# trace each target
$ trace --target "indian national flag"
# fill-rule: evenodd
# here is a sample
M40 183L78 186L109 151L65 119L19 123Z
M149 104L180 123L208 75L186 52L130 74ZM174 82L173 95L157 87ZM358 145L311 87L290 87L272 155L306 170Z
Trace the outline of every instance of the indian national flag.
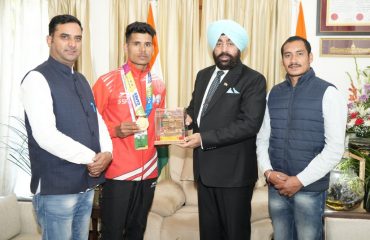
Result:
M151 68L151 75L153 79L153 83L158 80L163 81L163 76L161 66L159 51L159 47L158 40L157 36L154 36L153 40L154 52L151 60L149 64ZM164 145L159 145L157 146L158 158L158 177L160 174L162 169L168 162L169 155L168 152L168 146ZM148 14L147 23L153 27L156 30L152 7L154 1L150 1ZM158 36L158 31L157 34Z
M305 39L307 39L306 32L304 16L304 14L301 0L300 2L299 7L299 12L297 21L296 32L296 36L299 36Z
M163 81L163 76L161 68L160 58L159 51L157 33L157 34L153 39L154 53L151 60L149 64L150 64L151 69L151 73L153 73ZM148 14L147 23L153 27L156 30L152 7L153 3L154 2L150 1Z

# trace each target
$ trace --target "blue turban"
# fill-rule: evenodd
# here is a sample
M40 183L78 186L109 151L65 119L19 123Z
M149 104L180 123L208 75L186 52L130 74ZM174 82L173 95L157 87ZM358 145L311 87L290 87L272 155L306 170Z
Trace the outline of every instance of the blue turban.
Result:
M211 48L214 49L218 40L222 34L225 34L236 46L240 51L244 50L248 43L248 36L244 28L240 25L234 21L230 20L220 20L215 22L214 22L209 25L207 34L208 42Z

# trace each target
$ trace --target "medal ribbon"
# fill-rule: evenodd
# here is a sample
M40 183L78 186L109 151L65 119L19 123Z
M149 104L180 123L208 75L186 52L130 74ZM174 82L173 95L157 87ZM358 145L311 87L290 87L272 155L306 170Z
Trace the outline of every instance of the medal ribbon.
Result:
M152 92L153 92L151 83L152 83L150 72L148 74L146 78L146 109L144 113L144 111L138 91L130 68L128 64L126 63L121 71L121 79L123 84L124 90L126 93L131 117L133 122L136 122L136 117L145 117L149 115L153 107L153 96ZM136 150L144 150L148 148L148 137L147 130L140 132L134 134L134 144Z
M138 92L132 72L127 62L123 67L124 74L123 75L121 71L121 77L126 93L128 93L131 101L130 107L133 107L136 116L140 117L148 117L153 107L153 97L152 80L150 72L148 74L146 78L146 107L145 112ZM132 116L132 112L130 110L131 114Z

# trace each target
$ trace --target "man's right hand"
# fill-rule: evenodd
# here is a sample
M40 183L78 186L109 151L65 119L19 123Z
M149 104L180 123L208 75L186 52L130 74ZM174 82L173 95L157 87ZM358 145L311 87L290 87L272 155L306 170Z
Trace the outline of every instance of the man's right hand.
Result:
M117 137L121 138L125 138L126 137L134 134L141 131L135 122L122 122L121 124L115 127L115 132Z
M97 154L96 154L94 158L93 157L93 162L87 165L88 170L91 177L99 177L102 172L106 169L112 160L112 154L109 152L101 152Z

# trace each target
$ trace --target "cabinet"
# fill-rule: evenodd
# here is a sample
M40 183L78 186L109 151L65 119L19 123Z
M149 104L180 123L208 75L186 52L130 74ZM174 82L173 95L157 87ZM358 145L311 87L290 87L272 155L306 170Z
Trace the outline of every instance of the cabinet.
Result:
M362 204L359 207L351 211L337 211L326 209L324 215L324 230L325 240L349 240L351 239L356 240L369 240L370 232L370 213L366 212L362 207Z

